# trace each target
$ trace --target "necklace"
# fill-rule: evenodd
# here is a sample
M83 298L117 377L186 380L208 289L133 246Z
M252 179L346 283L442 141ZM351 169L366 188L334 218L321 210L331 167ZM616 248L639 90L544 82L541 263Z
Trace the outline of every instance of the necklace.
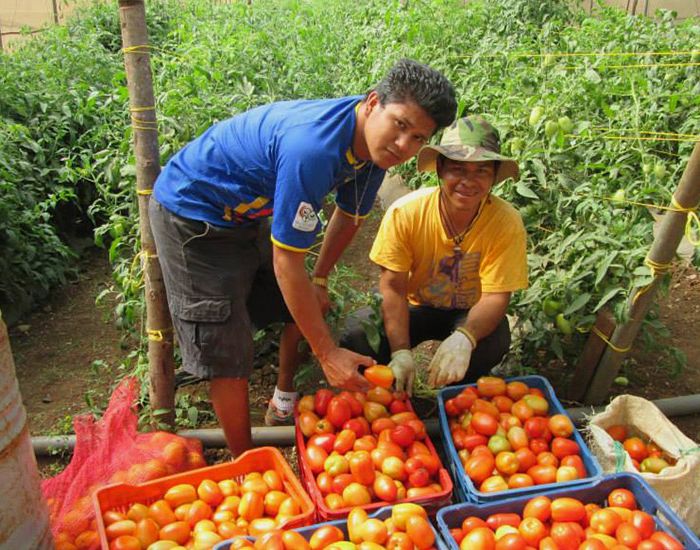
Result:
M453 249L455 256L462 256L461 244L479 216L481 209L481 204L476 213L472 218L463 231L458 232L454 223L448 212L447 207L444 202L445 198L444 197L442 188L440 188L439 195L439 210L446 227L449 236L452 240L454 244Z
M356 227L359 226L359 221L360 217L359 213L361 204L363 200L369 185L371 175L374 164L370 163L369 170L364 184L362 192L358 199L358 191L357 172L364 167L365 163L363 162L359 167L353 166L354 184L355 203L354 224Z

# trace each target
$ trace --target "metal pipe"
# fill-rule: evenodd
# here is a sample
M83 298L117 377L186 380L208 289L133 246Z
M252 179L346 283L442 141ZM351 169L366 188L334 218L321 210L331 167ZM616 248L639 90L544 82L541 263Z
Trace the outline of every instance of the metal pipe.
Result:
M293 426L278 426L274 427L252 427L252 441L254 446L273 446L278 447L293 446L295 442ZM674 417L700 413L700 394L693 394L671 398L660 399L652 402L667 416ZM31 438L35 456L46 456L58 450L72 450L75 445L75 435L66 436L38 436ZM185 430L177 432L181 436L199 439L205 447L225 447L226 444L222 429L199 429L197 430ZM569 408L565 410L577 425L583 424L587 417L603 410L605 406L585 407ZM437 418L431 418L424 421L429 435L434 440L440 437L439 424Z

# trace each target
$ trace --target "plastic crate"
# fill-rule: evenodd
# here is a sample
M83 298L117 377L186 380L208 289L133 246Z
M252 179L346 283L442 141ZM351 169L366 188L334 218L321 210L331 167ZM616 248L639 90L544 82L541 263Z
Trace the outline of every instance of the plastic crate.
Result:
M133 503L141 503L148 505L162 498L167 490L176 485L186 483L198 486L201 481L208 479L215 481L230 479L241 482L246 474L257 471L274 470L278 472L283 481L284 489L300 506L301 513L284 522L280 527L289 529L313 524L314 505L297 477L279 450L272 447L262 447L246 451L233 461L176 474L137 485L115 484L103 487L93 494L93 499L99 536L103 550L108 550L109 546L102 517L103 513L112 509L125 514Z
M532 494L559 487L573 487L594 482L602 476L602 470L578 430L574 430L572 438L577 442L581 450L581 456L586 470L589 475L585 478L570 481L544 484L489 493L479 491L471 480L466 474L463 468L449 430L448 418L445 409L445 402L458 394L465 388L477 384L469 384L444 388L438 395L440 433L448 460L455 485L455 497L462 502L486 503L527 494ZM552 387L544 377L533 375L505 379L507 382L521 381L531 387L541 389L550 405L549 414L567 414L565 410L557 398Z
M347 537L347 525L345 519L324 522L305 527L294 529L302 535L306 540L310 539L315 530L325 525L332 525L338 527ZM372 518L383 520L391 516L392 506L384 506L368 516ZM441 550L448 550L449 547L445 545L436 529L431 525L436 536L434 548ZM220 542L212 550L229 550L231 543L233 539Z
M700 550L700 540L693 532L671 509L651 487L638 475L627 473L620 473L601 478L592 484L571 488L560 488L543 491L535 495L529 495L486 504L464 503L453 505L442 509L437 516L438 529L446 548L459 550L459 546L450 534L448 529L460 527L464 519L469 516L475 516L485 519L493 513L512 512L520 514L528 501L536 496L545 495L551 498L566 497L576 498L585 504L592 503L603 505L609 492L617 488L624 488L632 491L640 509L654 516L658 530L663 530L676 537L683 545L686 550Z
M299 427L298 416L298 411L295 411L295 434L300 476L302 481L316 508L316 516L319 522L345 518L353 507L348 507L332 510L326 505L322 495L316 483L315 478L309 466L304 459L306 448L304 436ZM362 506L367 512L402 502L413 502L424 507L431 516L435 515L439 509L452 503L453 482L443 464L430 438L426 436L424 442L432 454L440 460L440 468L438 472L438 480L443 490L435 494L400 500L393 503L382 501L375 502ZM407 401L409 411L414 412L411 403Z

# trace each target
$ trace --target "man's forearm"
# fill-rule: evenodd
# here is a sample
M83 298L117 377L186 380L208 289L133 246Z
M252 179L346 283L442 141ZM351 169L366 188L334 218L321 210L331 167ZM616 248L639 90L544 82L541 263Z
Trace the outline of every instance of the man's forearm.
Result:
M290 251L275 247L273 250L274 268L279 286L288 308L294 320L311 347L315 355L321 359L331 351L337 347L333 339L330 331L324 320L317 300L308 298L314 295L314 290L304 267L304 254Z
M474 336L477 341L481 340L489 335L494 331L505 316L510 299L510 293L484 293L481 298L469 311L463 327Z
M355 225L353 219L336 207L327 226L320 253L313 270L313 275L320 277L327 277L333 267L337 262L345 249L351 241L359 228L359 225Z

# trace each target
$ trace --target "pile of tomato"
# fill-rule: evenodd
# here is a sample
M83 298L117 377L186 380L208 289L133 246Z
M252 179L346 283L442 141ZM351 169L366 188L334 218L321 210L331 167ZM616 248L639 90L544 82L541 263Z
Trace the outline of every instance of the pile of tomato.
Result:
M300 534L294 531L277 531L266 534L257 539L254 543L242 538L233 540L230 548L234 550L244 548L253 548L261 550L314 550L326 548L337 550L352 549L383 550L433 550L436 536L430 524L425 509L415 503L401 503L394 506L389 517L383 520L370 517L363 508L352 508L347 518L347 535L338 527L334 525L321 526L312 533L308 541Z
M127 511L109 510L102 515L106 534L111 550L167 550L184 546L188 548L210 548L221 541L238 536L248 536L256 537L279 528L283 523L302 512L296 500L285 491L283 479L276 470L248 473L239 484L232 479L219 481L205 479L196 487L190 484L180 484L169 488L161 498L148 506L141 503L133 503Z
M456 396L444 402L451 436L464 470L479 491L486 493L586 478L587 474L579 445L572 437L575 428L566 414L549 415L549 404L543 392L520 381L507 382L501 378L488 376L480 378L475 386L468 386Z
M683 546L674 537L663 531L657 531L654 517L638 508L634 494L626 488L616 488L607 495L603 506L596 503L586 503L571 497L550 498L544 495L536 496L527 502L521 513L495 513L485 519L475 516L469 516L463 520L461 527L449 530L462 550L526 550L533 547L542 550L593 550L620 549L653 550L682 550Z
M666 468L676 464L675 459L664 453L662 449L655 443L649 439L645 440L637 436L630 436L628 427L621 425L613 425L606 428L607 433L615 440L621 443L624 449L629 455L634 466L638 471L657 474Z
M328 389L320 389L312 396L304 396L298 403L297 429L301 431L305 439L299 450L300 457L310 471L327 507L332 510L384 501L388 503L440 493L444 490L439 481L441 463L436 453L428 445L425 425L410 408L405 395L390 391L393 378L389 367L375 366L365 370L365 377L376 385L365 393L342 391L336 395Z

